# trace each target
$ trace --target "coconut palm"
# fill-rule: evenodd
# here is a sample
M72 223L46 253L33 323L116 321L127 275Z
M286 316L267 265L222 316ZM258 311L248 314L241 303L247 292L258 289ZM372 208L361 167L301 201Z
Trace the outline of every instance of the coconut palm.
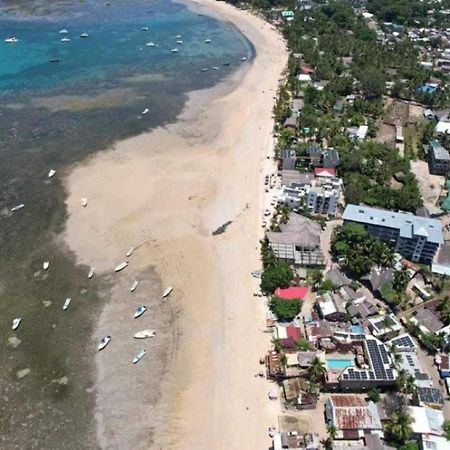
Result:
M394 280L393 285L394 289L398 292L404 292L408 283L410 278L409 275L408 270L406 267L402 267L402 269L396 272L394 276Z
M409 440L411 436L412 430L411 426L412 420L411 416L407 412L406 410L400 410L400 411L393 413L390 420L387 425L387 431L390 436L393 440L399 444L402 444Z
M399 391L405 395L411 395L415 393L416 392L416 388L415 381L414 377L403 370L399 370L399 375L396 381L396 384Z
M309 367L308 369L308 373L310 377L313 382L318 382L322 380L324 375L325 374L327 370L325 366L325 364L321 359L316 356L311 362Z

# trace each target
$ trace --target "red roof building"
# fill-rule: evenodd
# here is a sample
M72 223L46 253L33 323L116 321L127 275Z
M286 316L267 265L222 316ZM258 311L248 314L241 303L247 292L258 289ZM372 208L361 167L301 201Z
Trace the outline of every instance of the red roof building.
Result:
M315 169L314 167L314 172L315 176L330 177L336 177L336 169L334 168L328 168L316 167Z
M309 289L307 286L300 286L296 287L292 286L293 287L285 288L279 288L275 291L275 295L280 298L287 300L291 299L295 299L304 300L304 299L308 293Z

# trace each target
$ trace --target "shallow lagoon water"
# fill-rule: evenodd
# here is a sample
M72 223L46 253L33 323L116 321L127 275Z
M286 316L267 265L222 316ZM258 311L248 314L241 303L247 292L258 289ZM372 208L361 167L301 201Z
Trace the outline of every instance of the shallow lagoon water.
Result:
M191 12L181 5L165 1L126 1L109 5L93 0L76 3L23 1L17 6L0 0L0 346L0 392L0 448L39 448L76 449L97 447L92 414L92 353L96 350L91 340L92 326L111 285L110 276L87 278L88 267L76 266L74 258L56 239L65 222L64 190L61 180L66 170L73 164L121 139L175 120L182 108L188 91L212 86L241 64L240 57L251 55L251 46L237 30L214 19ZM24 318L17 332L11 331L11 320L19 315ZM178 33L184 42L178 54L171 54ZM64 28L69 31L70 42L62 43L59 31ZM63 314L62 305L66 297L73 297L69 310ZM6 44L2 40L13 35L19 39L18 44ZM12 214L9 208L24 202L25 208ZM50 260L49 271L42 270L42 262ZM58 172L49 180L47 174L51 167ZM144 46L150 40L159 45L155 48ZM80 39L79 33L88 32L90 38ZM50 63L52 58L58 58L60 63ZM213 40L211 44L203 43L206 38ZM223 66L222 61L230 61L230 66ZM150 113L140 115L146 107Z

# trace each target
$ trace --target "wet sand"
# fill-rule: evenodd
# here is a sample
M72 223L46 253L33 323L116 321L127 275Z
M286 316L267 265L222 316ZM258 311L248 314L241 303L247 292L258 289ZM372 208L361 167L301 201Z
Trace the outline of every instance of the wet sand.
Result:
M177 123L116 144L114 148L98 154L73 168L66 181L69 218L63 238L82 264L95 266L99 273L109 273L114 287L108 292L93 342L108 333L113 336L110 346L96 356L96 417L99 446L110 449L177 448L269 448L267 428L276 424L278 405L267 400L270 383L253 375L260 370L258 360L268 347L269 337L262 332L265 318L264 306L251 295L258 289L249 272L260 266L258 244L262 211L263 167L272 145L272 108L279 77L287 62L286 46L277 32L260 19L220 2L201 0L195 6L235 24L255 47L257 56L229 79L212 89L192 93L183 113ZM132 339L134 332L145 328L156 328L157 338L141 342ZM116 275L112 271L132 245L137 247L126 269ZM140 319L131 319L135 308L140 303L150 308ZM131 359L141 347L148 351L140 364L132 365ZM169 285L176 287L167 301L161 299L162 290ZM134 293L128 291L134 279L143 280ZM214 235L212 231L229 222L223 233ZM81 207L80 197L88 197L88 208Z

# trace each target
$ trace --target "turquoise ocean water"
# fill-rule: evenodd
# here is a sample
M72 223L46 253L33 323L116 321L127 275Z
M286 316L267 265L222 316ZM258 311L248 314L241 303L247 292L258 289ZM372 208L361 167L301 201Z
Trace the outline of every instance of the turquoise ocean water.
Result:
M0 393L0 449L75 449L96 448L92 402L92 356L87 350L91 344L92 323L102 304L98 292L108 288L108 281L99 279L88 285L86 275L88 268L75 265L73 256L56 244L54 239L63 228L66 214L64 205L65 193L59 177L67 167L122 138L128 137L175 120L186 100L188 91L213 86L242 64L241 57L252 57L252 45L231 25L189 10L185 6L168 1L155 0L59 2L25 0L14 2L0 0L0 368ZM70 318L61 313L61 300L68 296L76 297L79 307L72 308ZM11 328L11 320L23 315L23 323L15 333ZM61 29L67 29L70 42L61 42ZM51 260L51 271L45 272L41 269L44 260ZM46 174L51 167L58 172L49 182ZM15 44L5 44L4 39L15 36L19 41ZM25 203L25 208L12 214L11 207ZM89 38L81 39L80 33L89 33ZM141 112L147 108L150 112L142 117ZM145 46L153 40L155 47ZM170 52L177 46L179 53Z

